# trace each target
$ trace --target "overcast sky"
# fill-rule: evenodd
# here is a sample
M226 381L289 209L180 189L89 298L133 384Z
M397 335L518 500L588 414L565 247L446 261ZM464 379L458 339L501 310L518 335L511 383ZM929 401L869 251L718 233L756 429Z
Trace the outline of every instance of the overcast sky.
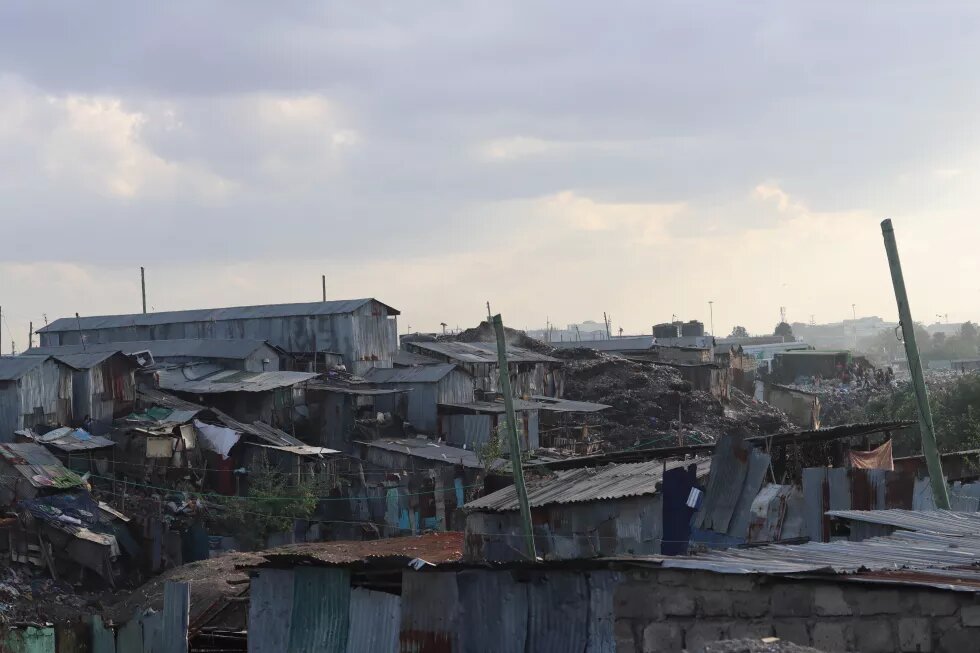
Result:
M977 318L980 295L977 212L980 183L980 11L968 2L554 2L516 1L436 3L231 1L146 3L25 0L0 3L0 166L2 351L26 346L29 321L140 310L139 265L147 267L149 304L154 310L318 300L323 273L332 299L373 296L402 310L401 330L473 325L485 315L486 300L515 328L611 317L615 327L641 333L672 315L708 320L708 300L714 301L716 330L770 331L784 305L791 320L829 322L857 313L894 318L895 308L878 222L893 217L917 320Z

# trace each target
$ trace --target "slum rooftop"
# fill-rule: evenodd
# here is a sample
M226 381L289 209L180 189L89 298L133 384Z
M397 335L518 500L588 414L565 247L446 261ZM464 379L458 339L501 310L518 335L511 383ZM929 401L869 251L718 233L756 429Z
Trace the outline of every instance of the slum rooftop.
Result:
M657 493L662 482L664 471L696 465L698 478L704 478L710 470L711 458L697 460L673 461L665 464L661 461L627 464L615 464L597 468L584 468L562 471L540 478L528 478L526 482L528 500L531 507L536 508L556 504L566 504L644 496ZM470 512L507 512L519 510L519 504L515 486L511 485L466 504L463 509Z
M119 352L129 355L149 351L156 357L183 357L218 358L236 360L246 359L263 346L277 348L263 340L239 339L205 339L188 338L184 339L116 342L108 343L88 343L83 345L39 346L30 348L21 355L47 355L62 356L86 353Z
M409 341L405 344L439 355L466 363L494 363L498 361L497 347L496 343L482 342L465 342L443 341L434 342L422 341ZM517 346L506 345L507 361L512 362L560 362L558 359Z
M291 386L317 378L318 374L312 373L285 371L251 372L236 370L215 369L211 366L207 366L207 373L191 378L186 377L188 368L182 367L158 371L160 389L199 394L215 394L229 392L263 392Z
M48 358L43 356L31 357L0 357L0 382L7 381L14 381L21 378L25 374L42 365Z
M624 336L599 340L561 341L553 341L546 344L559 349L570 349L583 348L601 351L646 350L653 348L655 340L653 336Z
M360 299L231 307L101 316L68 317L58 319L38 330L37 333L158 325L174 323L256 319L301 316L321 316L351 313L368 303L377 300L373 298ZM390 315L400 315L399 311L378 301L386 307Z

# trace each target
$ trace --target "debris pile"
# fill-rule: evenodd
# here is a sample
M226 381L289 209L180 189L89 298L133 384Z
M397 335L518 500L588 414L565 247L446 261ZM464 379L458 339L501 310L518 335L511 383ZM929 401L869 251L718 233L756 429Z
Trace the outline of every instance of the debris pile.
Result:
M765 638L757 640L753 639L727 640L710 643L705 645L701 648L697 649L698 653L821 653L818 649L802 646L776 638Z
M758 403L736 389L731 389L731 402L725 406L708 392L695 390L674 367L608 356L591 350L565 350L557 353L565 360L565 398L606 404L613 407L601 413L600 431L608 451L635 446L653 447L714 442L723 433L735 433L747 436L772 433L794 429L785 414L766 404Z
M438 337L438 340L447 340L470 343L477 342L496 342L496 335L493 325L486 321L482 321L477 327L466 329L455 334ZM545 343L530 337L523 331L504 327L505 338L508 345L519 347L538 353L551 355L553 348Z

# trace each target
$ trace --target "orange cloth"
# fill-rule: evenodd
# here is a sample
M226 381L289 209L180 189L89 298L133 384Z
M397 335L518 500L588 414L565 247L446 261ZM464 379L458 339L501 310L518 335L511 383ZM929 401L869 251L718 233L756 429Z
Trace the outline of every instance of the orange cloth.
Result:
M894 470L892 446L892 441L889 440L882 445L874 450L865 452L852 450L849 452L850 464L851 468L866 469L879 469Z

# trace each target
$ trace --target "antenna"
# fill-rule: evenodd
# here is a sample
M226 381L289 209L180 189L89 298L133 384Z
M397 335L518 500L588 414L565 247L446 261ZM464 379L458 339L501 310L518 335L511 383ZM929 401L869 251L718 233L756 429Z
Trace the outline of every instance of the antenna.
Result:
M84 352L86 349L85 342L81 327L79 313L77 312L75 313L77 329L79 334L79 340Z

